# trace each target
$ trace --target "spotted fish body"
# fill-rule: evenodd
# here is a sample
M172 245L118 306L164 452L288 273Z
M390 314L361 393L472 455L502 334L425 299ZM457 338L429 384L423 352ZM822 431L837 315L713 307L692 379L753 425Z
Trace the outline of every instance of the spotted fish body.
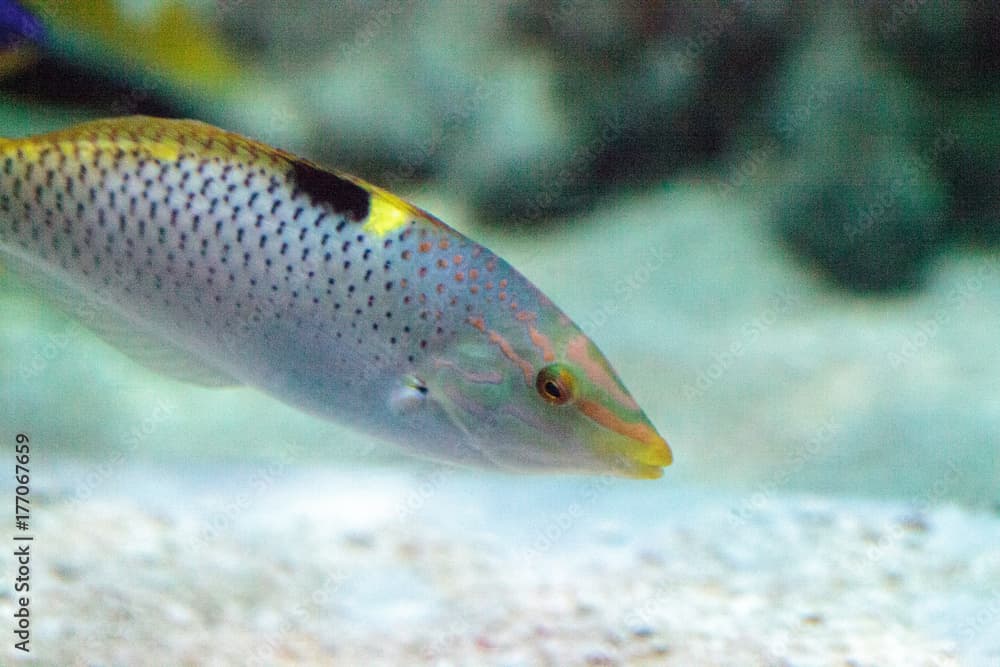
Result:
M62 131L21 139L0 139L0 261L70 309L87 310L84 323L137 359L171 375L208 385L250 384L310 413L351 424L426 457L446 462L511 470L618 474L657 478L672 454L597 348L556 306L505 261L420 209L358 178L326 170L290 154L198 122L131 117L91 122Z

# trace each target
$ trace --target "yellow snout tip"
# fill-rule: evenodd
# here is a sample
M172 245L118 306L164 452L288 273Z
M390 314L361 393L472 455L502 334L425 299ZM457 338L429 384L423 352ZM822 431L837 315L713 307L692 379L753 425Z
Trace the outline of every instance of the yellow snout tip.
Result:
M625 477L640 479L655 479L662 476L664 467L672 464L673 460L672 452L667 442L654 431L641 439L615 434L603 439L598 450L608 462L613 472Z

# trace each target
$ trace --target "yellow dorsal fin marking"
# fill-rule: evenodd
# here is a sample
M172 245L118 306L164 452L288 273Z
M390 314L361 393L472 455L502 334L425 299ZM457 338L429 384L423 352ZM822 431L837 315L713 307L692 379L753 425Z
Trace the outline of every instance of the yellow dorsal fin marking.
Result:
M69 128L27 138L10 140L0 139L0 150L20 149L26 160L37 160L45 148L54 147L65 153L91 154L97 151L137 151L152 158L167 161L175 161L185 156L239 160L280 169L302 169L302 165L356 185L370 195L369 213L363 220L363 229L377 237L382 237L409 224L412 220L419 220L451 234L456 233L449 226L414 205L383 189L356 177L320 167L287 152L195 120L164 119L144 116L130 116L90 121Z
M369 215L363 226L364 230L377 236L382 237L406 225L417 216L423 216L422 211L404 200L380 188L369 184L365 184L371 195Z
M372 184L360 178L347 174L334 172L339 176L352 182L366 190L370 195L370 209L369 214L363 226L364 230L377 236L382 237L405 226L415 219L425 222L430 223L433 227L453 235L456 234L455 230L431 214L415 205L380 187Z
M239 135L222 130L198 121L165 119L142 116L125 117L91 121L69 128L22 139L0 140L0 149L16 147L22 151L27 159L37 158L42 146L57 146L63 149L86 151L119 149L129 151L138 149L157 159L174 160L186 154L196 155L201 158L216 157L244 159L251 162L263 161L272 164L281 163L286 164L295 159L293 155Z

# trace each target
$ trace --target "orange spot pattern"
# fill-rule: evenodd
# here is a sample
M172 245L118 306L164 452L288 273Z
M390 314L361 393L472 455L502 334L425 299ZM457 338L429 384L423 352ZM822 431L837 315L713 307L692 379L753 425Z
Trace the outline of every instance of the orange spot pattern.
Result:
M542 351L543 359L546 363L552 363L555 359L554 350L550 339L545 335L540 332L534 327L530 325L529 333L532 343Z
M513 362L520 367L525 378L526 383L531 385L533 380L533 370L532 365L518 355L508 341L501 335L495 331L489 331L489 341L494 344L498 345L504 355Z

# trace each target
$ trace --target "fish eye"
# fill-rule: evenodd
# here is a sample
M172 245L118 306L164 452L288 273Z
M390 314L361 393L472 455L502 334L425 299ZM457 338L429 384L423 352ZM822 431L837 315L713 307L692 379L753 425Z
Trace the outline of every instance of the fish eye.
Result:
M558 364L552 364L541 369L536 376L536 389L541 397L551 404L558 405L563 405L573 400L573 378L570 372L564 367Z

